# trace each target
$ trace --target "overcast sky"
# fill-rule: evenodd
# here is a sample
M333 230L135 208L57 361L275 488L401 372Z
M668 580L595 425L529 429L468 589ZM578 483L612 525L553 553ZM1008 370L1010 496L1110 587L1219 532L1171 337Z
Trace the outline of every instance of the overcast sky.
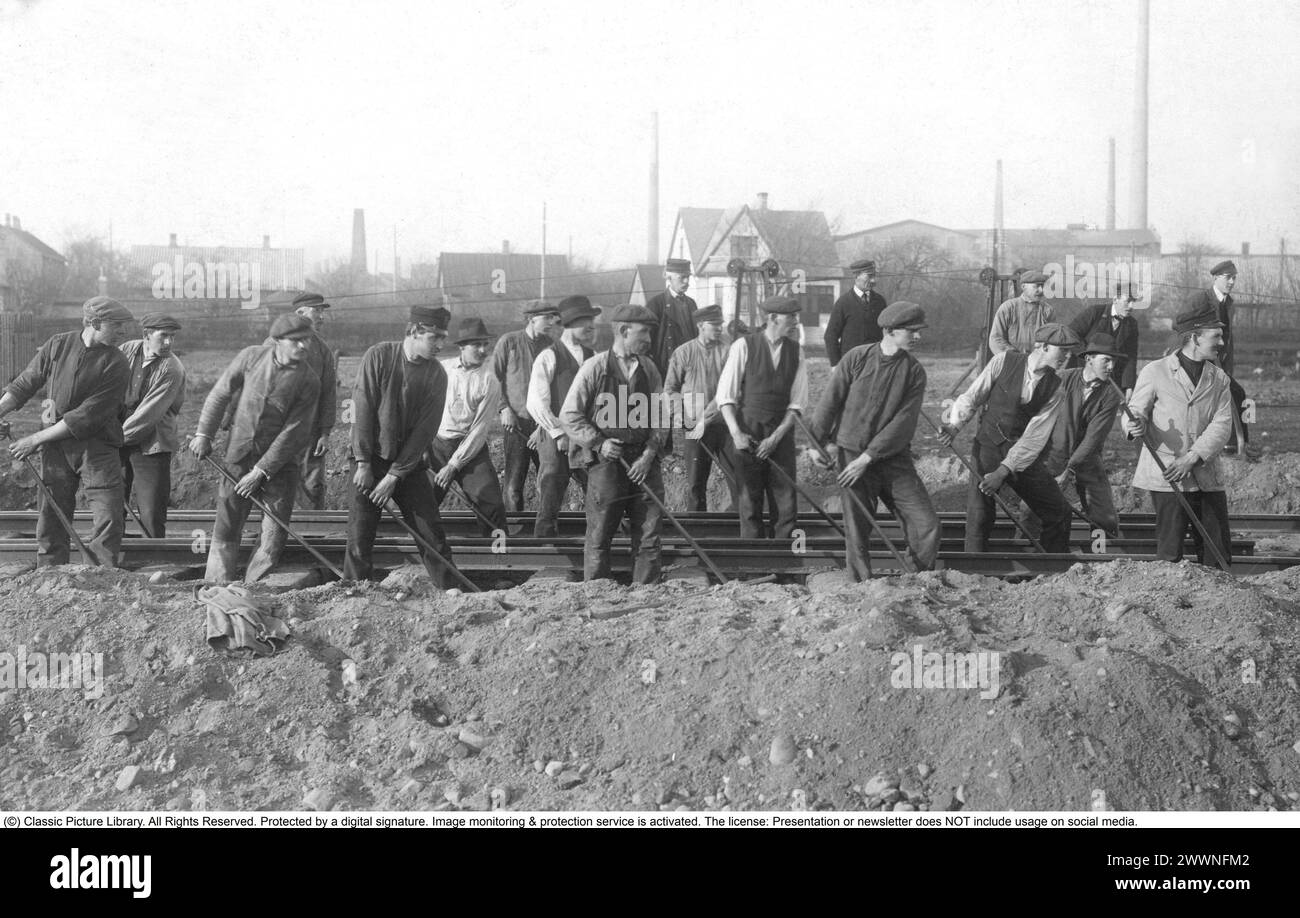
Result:
M371 259L391 271L393 228L404 265L449 251L540 249L542 201L549 203L548 250L574 252L611 266L645 259L650 111L661 112L661 250L678 206L729 207L769 191L773 208L822 208L840 233L910 218L963 228L992 225L995 161L1004 159L1007 227L1105 222L1107 137L1118 140L1118 226L1129 227L1137 0L1083 2L806 0L783 4L664 0L642 6L528 0L466 3L194 2L0 0L0 207L56 247L81 234L114 232L115 245L164 244L173 231L190 244L259 245L263 236L307 249L308 264L349 253L352 208L365 207ZM1273 253L1281 236L1300 250L1300 4L1289 1L1152 0L1149 220L1169 252L1187 238Z

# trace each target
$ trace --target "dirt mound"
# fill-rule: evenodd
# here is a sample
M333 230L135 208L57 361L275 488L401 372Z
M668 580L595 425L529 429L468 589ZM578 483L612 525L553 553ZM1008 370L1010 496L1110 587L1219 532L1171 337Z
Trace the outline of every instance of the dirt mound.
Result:
M400 570L384 584L256 594L294 629L287 649L272 658L242 659L217 654L203 640L201 609L185 586L122 572L73 567L12 577L0 585L0 651L103 653L104 692L9 687L0 694L0 807L7 809L819 809L1206 809L1293 808L1300 795L1300 730L1296 686L1300 569L1240 580L1198 566L1117 562L1076 568L1020 585L948 571L849 585L839 573L817 575L809 587L760 584L702 588L679 582L630 590L608 583L535 582L506 592L446 596L414 570Z

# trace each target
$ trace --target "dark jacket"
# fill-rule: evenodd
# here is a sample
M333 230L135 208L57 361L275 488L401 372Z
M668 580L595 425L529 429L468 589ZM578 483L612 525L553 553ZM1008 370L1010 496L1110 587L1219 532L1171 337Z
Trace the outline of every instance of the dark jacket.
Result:
M371 347L364 354L353 393L354 413L351 442L352 457L370 462L376 458L392 461L388 473L400 479L420 468L425 450L437 434L442 418L447 387L447 373L438 359L412 363L405 359L402 342L384 342Z
M1103 302L1085 308L1069 322L1069 327L1085 342L1090 336L1101 333L1114 336L1116 348L1125 356L1116 359L1112 375L1123 390L1130 391L1136 382L1138 355L1139 331L1136 319L1131 315L1120 320L1119 327L1112 332L1111 304ZM1078 355L1071 360L1070 368L1082 368L1082 358Z
M666 291L653 296L645 306L656 317L658 323L653 332L653 346L650 356L662 376L666 373L671 356L675 349L698 335L695 314L698 310L697 304L691 297L684 295L675 303L670 303L670 294Z
M43 343L25 370L7 386L6 391L17 400L17 407L21 407L44 386L53 405L53 415L46 427L63 420L76 440L98 439L112 446L121 446L123 442L122 424L123 405L131 372L126 358L118 348L98 345L86 348L79 330L55 335Z
M864 344L879 342L884 335L876 320L887 305L883 296L874 291L870 292L868 301L865 306L855 290L851 289L837 299L832 308L824 336L824 342L828 359L833 368L841 358L854 348Z
M1217 363L1220 368L1231 377L1234 376L1234 341L1231 330L1232 318L1235 311L1231 295L1226 296L1223 303L1219 302L1213 288L1208 288L1197 292L1188 299L1185 309L1199 311L1212 308L1218 315L1218 319L1223 325L1223 346Z
M868 452L874 461L900 455L910 460L909 448L921 413L927 381L926 371L911 353L902 350L889 357L882 356L879 345L871 344L852 349L833 369L829 383L813 413L811 428L820 443L834 436L835 445L857 453Z
M1060 475L1067 467L1074 469L1087 462L1099 462L1105 442L1114 424L1120 404L1120 396L1109 382L1103 381L1085 402L1083 369L1068 369L1059 374L1063 402L1060 414L1041 457L1047 468L1054 475Z

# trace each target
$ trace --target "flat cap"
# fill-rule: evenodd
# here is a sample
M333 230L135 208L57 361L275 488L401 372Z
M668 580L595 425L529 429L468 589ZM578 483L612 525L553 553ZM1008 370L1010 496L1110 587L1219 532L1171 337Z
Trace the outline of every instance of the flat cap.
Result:
M775 297L763 301L760 305L764 312L772 314L795 315L800 313L801 309L799 301L793 297Z
M331 308L331 304L325 301L323 295L316 293L304 292L295 297L291 305L296 309L304 306L321 309Z
M130 311L115 299L105 296L96 296L86 301L83 305L83 315L84 319L114 321L132 321L134 318Z
M691 274L691 263L688 259L670 258L665 261L665 272L681 274Z
M415 305L410 308L409 316L411 322L441 329L445 331L449 326L451 315L447 308L425 305Z
M715 304L697 310L694 315L696 323L720 323L723 321L722 306Z
M562 326L567 326L586 318L593 318L600 314L600 308L592 305L588 297L580 295L574 295L561 300L558 307Z
M1089 336L1081 351L1081 355L1098 354L1107 355L1113 357L1120 357L1125 356L1117 349L1115 340L1112 335L1103 332L1099 332Z
M295 313L280 315L272 324L270 330L270 336L277 339L306 337L312 333L313 329L312 321Z
M628 304L615 307L611 314L611 321L617 323L638 323L655 326L659 324L653 313L643 306L632 305Z
M559 315L559 309L553 304L543 300L534 300L524 309L524 316L551 315Z
M460 318L458 326L455 344L459 346L473 342L490 340L492 336L481 319L477 317L469 318Z
M1173 327L1176 334L1181 334L1202 329L1221 328L1225 327L1218 317L1217 311L1213 306L1208 306L1188 308L1176 316Z
M851 272L856 275L863 272L876 273L877 269L875 260L865 258L854 261L849 267Z
M1077 348L1083 343L1076 333L1068 326L1060 323L1049 323L1040 327L1035 334L1034 339L1036 343L1040 343L1069 348Z
M152 330L163 330L178 331L181 327L180 323L171 315L162 313L150 313L142 317L139 323L143 329Z
M881 329L896 328L902 328L915 330L927 327L924 310L920 305L907 301L899 301L887 306L877 317L877 324Z
M1021 285L1030 284L1046 284L1048 281L1048 276L1040 271L1027 271L1022 274L1019 281Z
M1226 274L1235 276L1238 272L1237 268L1234 262L1230 260L1225 260L1215 265L1210 272L1211 276L1216 276Z

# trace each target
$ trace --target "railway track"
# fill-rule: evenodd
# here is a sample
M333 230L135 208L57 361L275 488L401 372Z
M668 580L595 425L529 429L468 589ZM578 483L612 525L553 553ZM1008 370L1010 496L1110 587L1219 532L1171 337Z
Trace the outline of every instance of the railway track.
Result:
M987 553L970 553L963 551L964 515L956 513L940 514L943 530L938 568L1005 577L1021 578L1062 571L1077 563L1099 563L1118 559L1155 560L1151 515L1133 514L1122 518L1123 539L1108 540L1105 553L1090 553L1092 539L1085 524L1079 523L1072 533L1072 553L1044 555L1017 541L1010 521L999 520ZM816 571L844 567L844 544L827 522L815 514L800 515L799 526L806 533L797 545L766 540L746 541L734 537L736 522L732 514L682 514L680 518L714 561L731 578L774 574L798 578ZM471 514L451 512L444 517L456 564L468 572L515 574L551 569L582 571L584 518L579 512L561 514L558 539L540 541L521 534L494 539L482 537ZM123 565L136 568L164 567L188 571L188 576L200 576L214 513L210 511L173 511L168 522L176 534L161 540L134 536L131 523L123 547ZM323 555L341 564L345 546L346 514L335 511L307 511L294 516L295 527ZM31 563L35 557L35 514L30 512L0 512L0 564ZM1300 565L1300 556L1257 555L1252 539L1233 538L1233 573L1248 575ZM380 529L374 555L376 566L391 567L419 561L413 542L390 524ZM1271 515L1234 516L1233 531L1279 532L1300 529L1296 518ZM666 569L696 569L699 561L685 541L665 534L662 553ZM871 542L873 568L882 573L900 573L899 564L878 539ZM310 553L290 540L282 560L286 566L312 566ZM629 540L620 537L612 545L615 571L631 569ZM510 527L531 533L533 514L511 514ZM898 521L882 516L882 528L901 545ZM245 534L243 555L251 553L257 521L253 520ZM78 521L89 522L88 514L77 514Z

